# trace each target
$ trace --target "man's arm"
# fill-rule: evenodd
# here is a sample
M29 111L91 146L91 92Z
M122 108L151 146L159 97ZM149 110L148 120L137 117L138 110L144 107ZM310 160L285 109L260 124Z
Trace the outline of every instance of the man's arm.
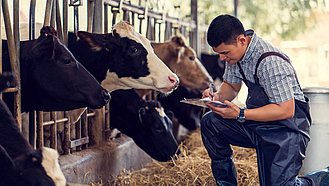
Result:
M255 109L245 110L245 117L247 120L264 121L272 121L285 119L292 118L294 115L294 99L290 99L290 100L277 104L269 104L265 106L261 107Z
M294 99L291 99L287 101L282 103L277 104L273 104L273 103L254 109L248 109L244 111L246 120L263 121L273 121L291 118L294 116ZM228 106L224 108L217 107L207 103L207 106L215 113L220 115L224 118L231 119L235 119L239 116L240 109L238 106L227 100L223 102Z

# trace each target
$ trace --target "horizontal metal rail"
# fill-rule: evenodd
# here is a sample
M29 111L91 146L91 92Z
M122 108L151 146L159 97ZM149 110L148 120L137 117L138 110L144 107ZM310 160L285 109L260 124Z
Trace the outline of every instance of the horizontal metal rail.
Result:
M162 14L164 13L159 13L148 9L147 12L147 16L153 18L157 19L158 21L160 20L168 22L182 26L190 27L192 29L196 29L196 25L195 21L186 19L181 19L176 17L172 17L167 15ZM133 5L126 2L123 2L120 8L125 11L129 11L140 15L144 15L144 7L136 5ZM104 0L104 4L112 7L116 7L119 8L120 4L121 3L116 1L110 0Z

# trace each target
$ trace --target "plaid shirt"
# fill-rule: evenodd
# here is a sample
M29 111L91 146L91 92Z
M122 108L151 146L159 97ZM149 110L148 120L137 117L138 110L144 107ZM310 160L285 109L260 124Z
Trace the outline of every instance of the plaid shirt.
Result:
M303 93L299 85L295 75L294 70L291 64L280 57L271 55L263 59L258 67L257 72L257 77L258 75L260 85L263 87L271 103L275 103L278 104L289 100L293 98L301 101L305 101ZM290 60L288 56L284 54L284 53L256 35L253 30L247 30L246 34L253 37L249 45L243 58L239 61L247 79L248 80L253 83L255 83L254 76L256 64L259 58L263 53L271 51L280 53L284 55L289 60ZM226 68L223 77L224 80L233 84L242 82L242 77L239 72L239 68L237 63L231 65L226 62Z

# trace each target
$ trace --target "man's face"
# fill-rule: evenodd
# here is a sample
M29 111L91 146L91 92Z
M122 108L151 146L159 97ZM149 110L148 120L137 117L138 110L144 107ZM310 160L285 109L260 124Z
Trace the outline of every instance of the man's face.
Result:
M235 44L227 44L227 45L223 43L216 47L212 47L214 51L215 52L219 54L221 60L224 60L230 64L234 64L238 62L244 55L249 43L246 37L242 35L241 35L235 40L237 40Z

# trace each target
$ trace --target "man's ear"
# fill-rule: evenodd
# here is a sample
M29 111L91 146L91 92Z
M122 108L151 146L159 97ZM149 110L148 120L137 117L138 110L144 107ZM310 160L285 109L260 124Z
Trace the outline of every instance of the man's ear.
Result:
M237 37L237 42L243 44L243 45L247 44L247 40L248 42L247 37L249 37L242 34Z

